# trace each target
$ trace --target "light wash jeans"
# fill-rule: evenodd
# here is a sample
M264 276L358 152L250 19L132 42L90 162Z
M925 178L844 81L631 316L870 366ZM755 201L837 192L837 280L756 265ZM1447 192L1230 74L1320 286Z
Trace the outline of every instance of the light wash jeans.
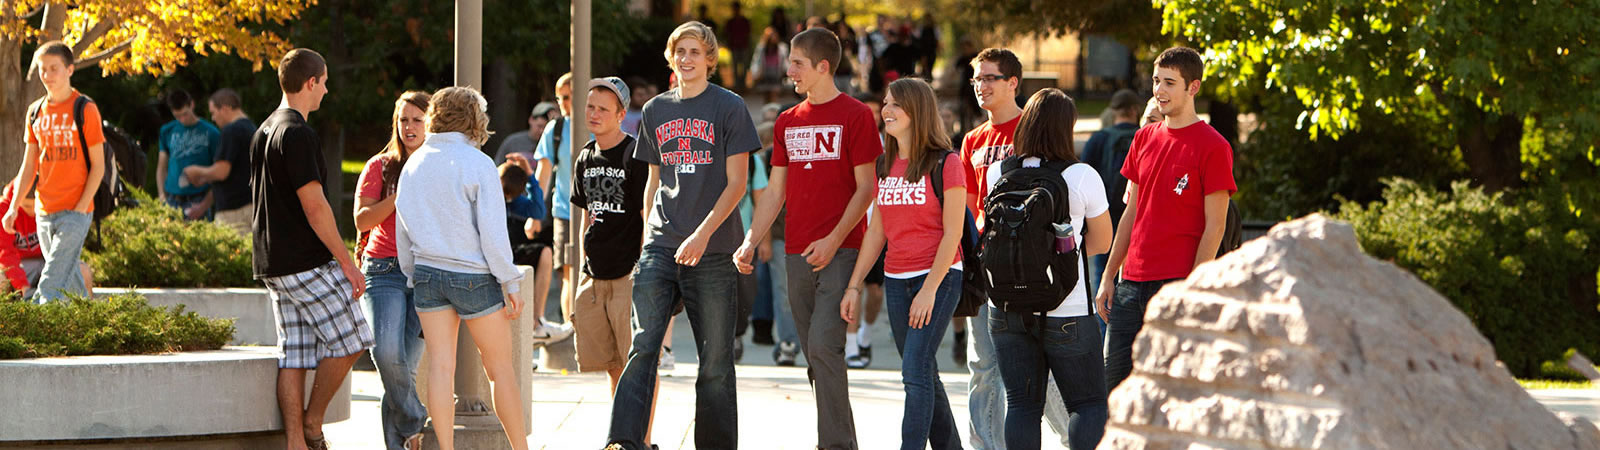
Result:
M368 258L364 267L365 291L361 299L362 308L373 326L375 345L370 352L385 390L380 403L381 418L385 447L392 450L402 450L405 439L421 431L427 418L427 411L417 395L415 379L423 348L420 321L415 309L412 290L406 286L407 278L399 269L395 258Z
M40 304L65 298L68 293L83 295L89 295L85 290L86 284L78 264L86 237L92 223L92 215L72 210L66 210L43 216L39 218L37 231L45 262L44 269L35 292L34 301Z

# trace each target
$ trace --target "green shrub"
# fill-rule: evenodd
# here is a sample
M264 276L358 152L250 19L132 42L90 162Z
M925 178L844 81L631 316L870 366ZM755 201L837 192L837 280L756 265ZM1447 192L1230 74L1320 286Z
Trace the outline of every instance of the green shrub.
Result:
M178 211L140 193L140 206L122 208L100 224L100 248L85 252L85 260L94 268L96 285L130 287L136 286L177 288L200 287L234 287L253 286L251 243L234 230L210 221L188 221L183 219Z
M8 294L0 300L0 359L90 355L138 354L219 349L232 339L235 332L234 319L208 319L184 310L181 305L172 308L151 306L141 294L124 294L98 299L74 298L40 305L17 300L16 294Z
M1441 192L1404 179L1388 179L1383 201L1365 205L1344 200L1337 216L1354 224L1365 252L1408 269L1453 302L1493 344L1499 357L1517 377L1543 376L1542 362L1560 359L1571 347L1588 355L1600 355L1600 292L1596 286L1596 274L1600 267L1600 224L1574 213L1562 191L1531 189L1514 195L1489 194L1462 181L1453 183L1449 192Z

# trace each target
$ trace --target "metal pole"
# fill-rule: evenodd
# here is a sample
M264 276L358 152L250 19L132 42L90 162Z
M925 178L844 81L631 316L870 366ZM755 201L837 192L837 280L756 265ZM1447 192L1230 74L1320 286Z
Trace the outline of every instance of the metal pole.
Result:
M589 139L586 114L588 86L589 80L593 78L591 62L592 10L591 0L572 0L571 43L571 65L573 76L573 117L567 122L571 124L570 155L566 160L574 163L564 170L573 170L582 147ZM584 256L580 230L585 222L585 218L573 216L571 220L572 225L566 228L568 242L572 242L576 260L579 266L570 268L565 281L572 289L563 289L564 298L563 305L573 306L579 283L580 269ZM573 173L573 183L579 182L577 174ZM622 99L625 105L628 99Z
M458 347L456 351L455 390L457 395L456 412L456 425L475 427L491 426L499 429L499 425L493 415L490 386L484 372L479 353L465 325L459 328ZM482 0L458 0L456 4L454 77L456 86L482 89Z

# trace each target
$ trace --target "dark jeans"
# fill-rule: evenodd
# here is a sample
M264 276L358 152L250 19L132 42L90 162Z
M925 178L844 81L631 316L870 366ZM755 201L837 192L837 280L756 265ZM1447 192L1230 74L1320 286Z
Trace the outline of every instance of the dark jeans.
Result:
M1116 285L1106 332L1105 353L1105 368L1107 392L1113 390L1130 375L1133 363L1132 348L1136 337L1142 329L1144 317L1149 300L1165 285L1178 279L1152 281L1139 281L1119 280Z
M697 344L699 369L696 380L695 447L703 449L737 448L738 423L734 368L732 358L736 304L731 295L735 290L737 272L731 261L731 254L705 254L697 266L682 266L674 261L675 249L646 246L640 259L633 280L633 341L628 360L615 392L608 443L620 443L629 450L644 448L643 440L650 421L660 349L677 300L681 298Z
M929 323L918 330L909 327L909 308L926 280L926 275L908 279L886 278L884 284L886 310L897 349L902 357L902 379L906 393L902 426L902 450L922 450L930 446L935 450L962 449L959 434L944 387L938 373L937 356L938 348L953 315L961 289L961 270L950 270L939 285Z
M990 309L989 326L997 351L1000 371L1006 387L1007 409L1004 435L1007 448L1015 450L1039 449L1041 444L1040 422L1045 406L1048 380L1053 375L1069 417L1067 434L1073 449L1094 449L1103 436L1108 412L1106 382L1101 351L1102 342L1096 322L1090 316L1070 317L1044 317L1033 314Z

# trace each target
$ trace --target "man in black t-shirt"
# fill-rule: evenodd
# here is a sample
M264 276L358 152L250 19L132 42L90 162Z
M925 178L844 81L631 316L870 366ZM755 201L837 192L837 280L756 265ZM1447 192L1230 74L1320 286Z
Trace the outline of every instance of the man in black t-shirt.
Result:
M215 220L231 227L247 236L251 235L251 223L254 212L250 188L250 159L249 154L251 142L257 125L243 113L240 95L232 89L222 88L211 95L208 106L214 122L221 126L221 142L213 164L206 166L190 166L183 169L183 174L191 184L199 186L213 184Z
M583 218L582 254L586 257L570 322L577 331L577 357L580 371L606 371L614 388L622 373L632 342L631 317L633 281L630 276L639 257L644 229L643 193L649 173L648 164L632 157L635 139L618 129L626 111L629 87L616 76L589 82L590 94L586 115L595 138L585 145L575 164L574 192L571 198L575 218Z
M276 306L281 350L277 396L288 443L304 442L309 448L326 448L321 427L329 401L363 351L374 346L373 334L357 301L364 288L364 278L339 234L322 186L327 177L318 135L306 121L307 114L318 109L326 92L327 68L322 56L308 49L295 49L286 54L280 63L278 73L284 97L281 108L271 114L253 136L250 147L251 184L254 188L253 252L255 277L263 282ZM316 369L316 379L308 405L303 409L305 370Z

